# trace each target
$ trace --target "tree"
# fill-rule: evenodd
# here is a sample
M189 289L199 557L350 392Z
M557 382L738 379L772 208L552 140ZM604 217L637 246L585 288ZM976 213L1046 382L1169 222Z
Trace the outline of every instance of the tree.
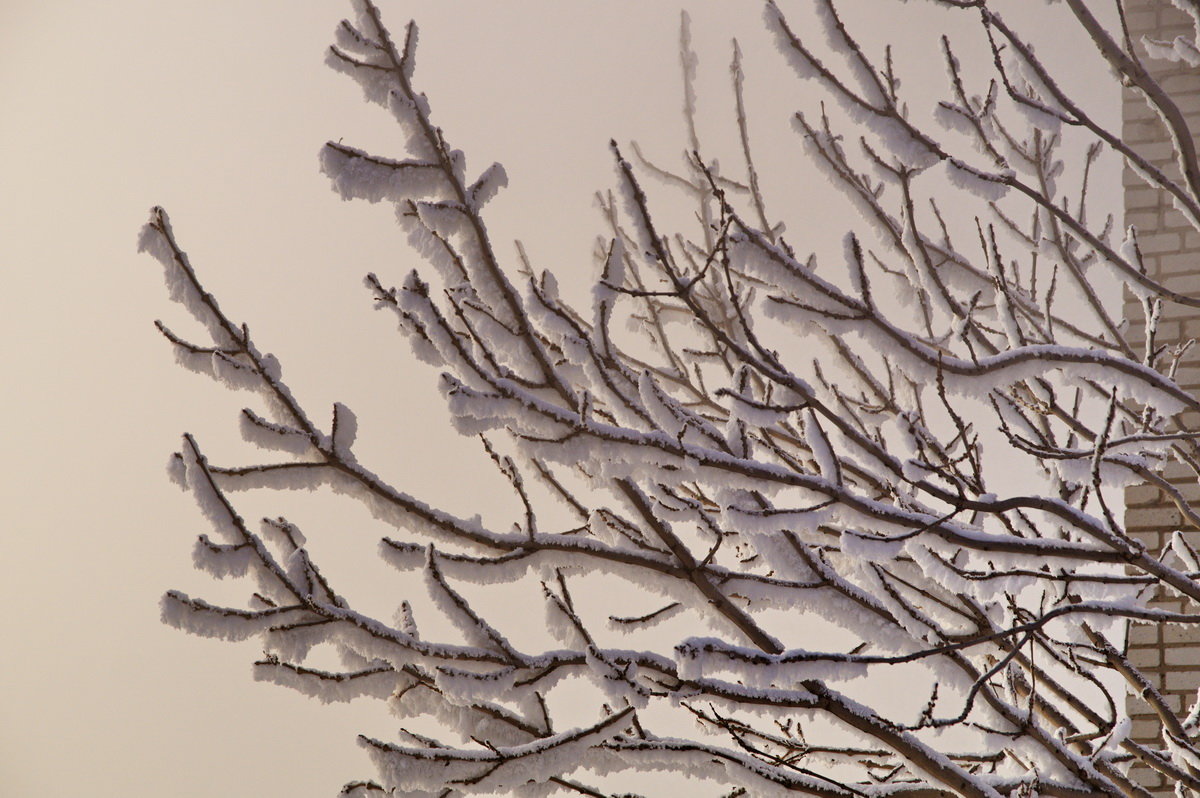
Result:
M1173 379L1187 348L1158 345L1155 329L1166 305L1200 305L1156 281L1143 267L1136 232L1089 211L1088 178L1100 158L1120 157L1200 228L1200 170L1185 117L1146 70L1122 24L1100 21L1082 0L1064 2L1102 60L1156 110L1175 139L1179 174L1161 170L1088 114L1006 19L982 0L931 0L951 13L972 15L992 61L989 77L963 67L950 37L941 40L950 85L931 122L908 110L890 50L876 61L847 28L831 0L815 0L828 54L770 1L765 16L791 69L837 104L794 115L802 146L861 210L838 264L819 263L772 216L753 158L737 45L732 65L741 166L731 175L692 138L682 171L672 172L613 142L616 184L600 203L607 226L588 306L572 305L552 274L501 256L488 234L484 206L507 182L502 166L471 172L414 84L416 25L394 40L371 0L355 0L356 20L341 23L328 60L394 116L408 143L397 158L330 141L321 164L343 198L387 202L432 275L414 269L398 287L372 273L365 280L377 307L393 313L418 356L441 370L440 387L460 434L474 436L510 486L520 519L508 530L483 524L468 506L443 509L420 501L356 458L354 412L336 403L327 426L283 381L281 367L204 289L161 208L154 208L140 244L164 265L170 290L208 331L201 344L158 324L183 364L260 395L266 407L241 411L243 436L278 456L262 464L216 466L188 434L171 472L194 495L218 534L198 538L196 563L218 576L255 576L258 586L246 607L219 606L173 591L163 598L163 619L200 635L263 641L255 675L328 701L375 696L401 717L436 719L394 741L363 738L380 778L347 785L347 794L440 795L490 793L609 795L619 774L665 770L718 782L727 794L896 795L1148 795L1127 774L1134 763L1162 772L1183 790L1200 791L1200 751L1190 742L1200 718L1165 701L1123 651L1129 623L1193 627L1200 615L1153 605L1159 593L1200 601L1200 561L1183 533L1150 551L1122 527L1121 489L1146 481L1169 493L1193 526L1200 518L1160 469L1172 460L1200 472L1193 428L1200 402ZM304 533L281 516L251 527L234 506L234 490L321 486L355 496L396 529L381 542L381 556L404 573L418 573L447 630L402 606L394 622L363 613L311 558ZM517 642L526 618L477 596L509 582L536 591L551 641ZM642 180L660 177L696 206L688 231L666 229ZM1162 746L1129 738L1126 691L1149 700L1163 723ZM1146 318L1132 333L1104 302L1109 280L1140 296ZM608 597L633 592L643 609L631 617L613 613ZM695 70L684 23L684 76ZM341 667L318 665L327 650L339 654ZM1189 58L1189 41L1159 48Z

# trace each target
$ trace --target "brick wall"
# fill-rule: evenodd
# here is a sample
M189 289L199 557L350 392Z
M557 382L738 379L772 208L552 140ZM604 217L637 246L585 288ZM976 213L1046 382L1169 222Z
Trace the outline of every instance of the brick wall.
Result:
M1126 222L1137 227L1146 266L1155 277L1177 291L1194 296L1200 295L1200 233L1187 224L1162 193L1147 186L1127 168L1124 174ZM1128 651L1133 662L1149 674L1175 712L1192 705L1200 685L1200 639L1183 629L1138 625L1131 628ZM1126 524L1129 531L1157 553L1183 522L1177 509L1153 486L1143 485L1127 490ZM1123 101L1123 133L1125 140L1170 175L1179 174L1172 159L1173 148L1161 123L1140 97L1127 89ZM1166 0L1125 0L1130 32L1139 49L1142 35L1164 40L1192 33L1190 18ZM1200 131L1200 70L1175 62L1146 59L1146 63L1187 116L1193 128ZM1159 344L1200 338L1200 314L1176 305L1166 305L1159 327ZM1160 723L1144 701L1130 697L1127 708L1134 722L1133 738L1150 745L1161 746ZM1165 475L1193 501L1200 501L1200 489L1194 476L1181 466L1171 466ZM1180 369L1180 383L1200 392L1200 352L1193 352ZM1159 795L1174 795L1173 787L1148 767L1134 771L1140 782ZM1126 296L1125 315L1133 327L1135 342L1145 340L1139 329L1143 316L1138 302ZM1180 600L1163 597L1157 600L1166 609L1184 609Z

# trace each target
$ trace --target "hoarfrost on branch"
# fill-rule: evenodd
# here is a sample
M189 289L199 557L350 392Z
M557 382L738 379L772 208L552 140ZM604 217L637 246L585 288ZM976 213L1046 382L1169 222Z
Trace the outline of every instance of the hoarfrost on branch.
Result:
M283 382L282 369L203 287L161 208L154 208L139 244L165 267L170 295L199 320L209 339L194 342L159 324L184 365L265 399L240 417L243 436L269 454L260 464L214 465L190 434L170 466L215 530L196 542L195 563L217 577L254 577L248 605L224 608L173 590L163 598L164 621L201 635L262 641L256 676L331 702L374 696L402 718L433 718L440 737L406 729L397 741L363 738L379 777L347 785L346 795L609 794L621 773L664 771L712 781L721 794L852 796L1147 795L1128 775L1136 762L1200 793L1197 713L1171 707L1124 653L1130 624L1193 627L1200 622L1199 558L1184 532L1153 552L1124 529L1120 487L1141 481L1160 487L1194 528L1200 518L1162 471L1169 465L1198 471L1194 426L1200 402L1173 379L1182 349L1158 345L1155 328L1164 306L1200 304L1155 282L1142 266L1136 234L1088 210L1087 179L1098 158L1118 157L1200 223L1200 170L1191 144L1177 146L1178 168L1164 173L1087 113L1006 19L978 0L929 0L948 14L972 14L989 49L988 74L964 69L951 37L941 37L948 86L930 119L910 114L891 51L871 56L830 0L812 0L821 21L813 42L771 1L764 18L789 66L833 102L794 112L797 143L861 212L836 259L805 255L803 219L786 235L760 185L736 42L732 70L740 150L718 162L695 134L695 63L686 15L681 38L689 155L672 171L613 141L614 185L600 198L604 224L589 309L569 305L554 275L501 255L488 234L484 204L508 184L500 164L476 173L438 125L415 82L416 25L394 39L371 0L355 0L355 20L342 22L327 59L395 117L409 150L377 155L340 142L326 144L320 165L342 198L390 203L415 250L410 274L366 275L376 306L394 315L419 358L443 370L439 385L460 433L478 437L521 510L510 529L485 525L470 506L434 508L357 459L358 418L346 404L314 411ZM380 544L382 558L404 572L418 572L440 618L422 618L406 600L392 620L361 613L311 558L304 534L284 517L251 524L237 512L234 490L322 486L352 494L395 528ZM1193 141L1180 110L1148 73L1128 37L1104 27L1081 0L1064 5L1110 68L1145 97L1178 143ZM545 646L509 639L528 613L503 613L469 596L512 582L545 607ZM664 229L655 207L681 201L647 191L645 176L661 177L696 205L697 229ZM1100 281L1113 275L1143 302L1147 317L1134 337L1101 298ZM1161 745L1131 739L1125 692L1146 699L1162 719ZM643 601L636 614L614 614L595 593L596 578ZM1148 44L1154 54L1196 63L1195 38ZM340 670L311 665L315 650L340 653ZM1183 599L1178 611L1149 604L1157 591ZM879 698L901 682L905 696Z

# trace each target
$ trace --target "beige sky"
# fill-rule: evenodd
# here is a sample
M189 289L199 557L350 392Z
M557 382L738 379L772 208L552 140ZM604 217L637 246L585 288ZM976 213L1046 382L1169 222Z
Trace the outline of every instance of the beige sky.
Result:
M476 458L476 447L445 431L430 372L415 368L387 318L373 313L359 279L370 269L395 283L414 265L385 208L339 202L315 167L320 144L338 138L397 156L398 141L378 109L364 105L356 86L322 66L322 55L346 6L331 2L148 0L89 3L0 0L0 150L6 161L0 192L4 443L0 503L5 508L0 553L0 794L52 796L328 796L350 778L373 775L352 737L358 730L391 737L397 722L353 706L325 706L249 678L255 648L193 638L158 623L158 597L169 587L208 597L239 594L191 570L190 547L205 525L189 499L167 483L162 466L186 429L217 455L245 451L236 440L236 412L247 400L177 367L150 322L183 318L166 300L158 265L135 252L136 235L152 204L167 207L184 248L230 314L250 323L263 347L280 355L288 382L316 408L340 399L359 409L384 472L434 502L463 500L463 457ZM475 169L500 159L513 185L491 220L500 242L521 236L538 266L586 279L598 218L590 194L612 181L607 140L636 138L670 162L683 146L677 55L677 2L445 2L383 2L393 28L415 16L423 30L417 78L453 144L466 150ZM769 196L831 233L845 226L840 205L814 199L786 115L800 92L763 36L754 3L689 3L712 91L701 98L718 140L729 133L725 79L731 34L744 42L756 130L766 151L790 153L765 178ZM336 508L311 511L335 526L359 521Z

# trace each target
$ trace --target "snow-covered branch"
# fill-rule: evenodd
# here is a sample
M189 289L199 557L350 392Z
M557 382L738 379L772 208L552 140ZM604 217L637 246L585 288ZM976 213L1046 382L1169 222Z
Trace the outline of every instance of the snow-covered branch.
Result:
M1200 225L1200 178L1187 119L1142 63L1078 0L1066 5L1101 59L1146 97L1177 142L1179 180L1156 168L1083 109L1015 27L981 0L931 0L949 13L975 13L987 59L968 68L963 47L941 36L948 87L927 117L913 110L901 85L902 57L874 58L830 0L812 0L816 25L795 24L773 0L765 4L766 23L792 72L817 84L830 105L791 110L798 144L859 212L835 257L801 254L803 217L786 233L751 133L741 48L735 43L731 72L740 174L726 174L696 131L695 65L686 14L681 36L689 143L683 163L671 169L616 141L589 307L572 307L552 274L498 255L486 226L486 204L508 181L498 163L474 175L413 82L418 29L411 22L397 45L372 0L355 0L356 19L342 22L328 60L394 116L408 151L381 155L330 141L320 164L342 198L389 203L422 265L406 274L365 277L375 306L394 314L417 357L441 370L439 386L458 432L475 437L512 494L518 521L506 530L481 522L467 490L460 507L435 507L359 460L359 421L347 405L312 409L284 383L281 365L205 289L161 208L154 208L139 244L164 266L170 293L202 326L202 341L158 325L182 364L261 398L240 416L243 435L266 459L217 466L189 434L171 467L214 529L197 541L195 563L216 576L256 579L247 607L223 607L173 591L163 599L163 620L201 635L263 641L255 675L329 702L375 697L403 718L430 718L446 741L408 730L399 742L363 738L381 782L354 782L345 794L448 795L480 793L613 795L620 772L677 771L756 795L911 796L1147 795L1128 775L1136 762L1200 792L1196 712L1170 705L1124 652L1131 623L1193 630L1200 622L1200 559L1182 534L1152 551L1120 519L1122 488L1155 483L1195 527L1200 514L1162 471L1171 462L1196 470L1198 397L1177 382L1178 359L1153 343L1164 305L1200 306L1147 275L1133 230L1119 243L1112 221L1089 212L1089 174L1099 158L1121 158ZM358 609L355 596L320 570L300 529L278 517L254 530L236 510L238 490L324 487L355 497L392 528L379 549L442 618L419 618L407 601L390 621ZM1147 334L1141 343L1105 302L1104 280L1118 280L1145 301ZM1124 691L1142 694L1163 720L1162 747L1129 739ZM695 203L695 230L663 224L671 203ZM521 609L479 597L505 583L525 590ZM531 644L530 610L544 611L544 640ZM648 191L644 176L658 177L679 193ZM340 657L340 669L310 660L329 649ZM1177 599L1171 610L1148 603L1156 593Z

